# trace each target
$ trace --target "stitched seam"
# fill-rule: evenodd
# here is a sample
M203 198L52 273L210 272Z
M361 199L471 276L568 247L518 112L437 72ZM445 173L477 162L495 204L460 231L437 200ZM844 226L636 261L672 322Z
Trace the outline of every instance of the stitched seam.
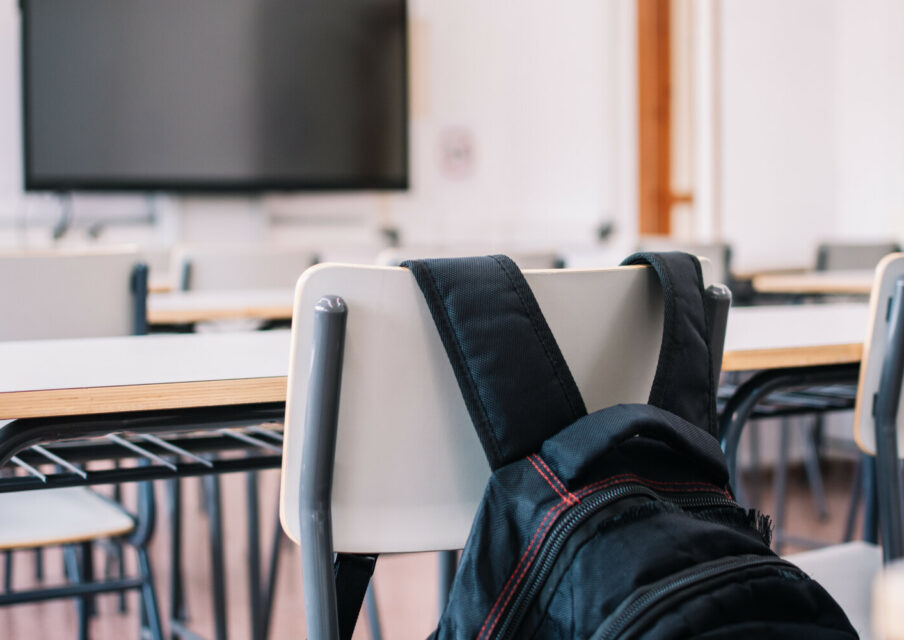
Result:
M534 454L534 458L541 464L546 471L558 484L564 493L565 492L571 500L576 502L578 501L575 495L569 491L562 481L550 468L539 454Z
M555 520L555 516L567 506L567 502L561 501L549 509L540 523L518 563L506 582L502 590L497 598L477 636L478 640L481 638L488 623L489 623L513 579L518 575L519 570L536 542L542 541L542 537L552 525ZM496 623L494 622L492 627L488 630L487 635L491 632ZM544 524L548 520L549 524L544 528ZM512 588L517 587L517 582ZM529 562L532 562L533 558L532 556Z
M520 301L524 311L530 320L531 326L548 360L556 379L575 420L586 414L586 409L582 412L575 405L566 385L559 367L555 364L560 360L564 365L564 358L554 358L546 339L551 338L551 329L548 336L541 329L540 324L527 301L519 285L508 271L507 265L497 256L492 255L491 257L499 266L508 279Z
M563 500L549 510L538 526L525 551L497 598L477 636L477 640L482 639L487 626L499 607L499 611L490 627L486 632L487 637L491 634L503 610L508 603L521 580L529 569L537 554L542 540L555 521L555 517L569 504ZM592 492L609 486L631 482L635 482L642 485L658 485L658 490L675 492L688 490L692 488L731 497L728 491L711 484L698 482L672 482L649 480L633 474L621 474L591 484L576 492L575 497L579 498ZM519 575L519 569L533 546L538 543L527 563ZM517 574L518 579L511 587L508 596L500 607L500 602ZM548 524L544 527L548 519Z
M431 295L435 300L433 307L441 310L443 319L443 329L446 334L451 336L455 346L456 359L458 363L457 369L467 373L468 387L469 394L475 399L474 405L479 407L482 415L482 424L486 427L485 438L492 449L496 465L503 460L502 456L493 431L493 426L482 398L478 392L476 382L468 360L465 354L458 336L453 327L448 313L448 309L439 292L439 288L432 270L429 265L422 263L425 271L429 278Z
M537 464L532 457L534 456L530 456L527 458L538 473L556 493L563 500L571 504L575 504L575 499L569 494L564 493L544 472Z

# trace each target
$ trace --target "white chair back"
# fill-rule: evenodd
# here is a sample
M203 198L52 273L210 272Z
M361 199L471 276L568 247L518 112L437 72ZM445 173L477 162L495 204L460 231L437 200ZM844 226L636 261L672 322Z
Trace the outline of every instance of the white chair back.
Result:
M291 288L306 269L316 262L317 257L312 249L304 247L279 246L264 244L247 244L243 245L199 245L178 247L174 250L172 271L179 280L179 288L185 290L223 290Z
M299 281L296 292L287 403L280 512L284 528L297 543L300 537L299 506L302 451L309 388L315 305L322 296L342 296L348 309L332 497L333 545L334 551L380 553L462 548L490 472L432 318L413 276L405 268L321 265L308 270ZM654 272L644 266L594 270L529 270L525 274L590 411L622 402L646 402L657 364L662 332L662 292Z
M6 301L0 320L0 340L56 339L131 335L135 329L135 310L132 292L132 273L140 258L134 249L112 249L102 251L80 252L21 252L0 254L0 289Z
M893 241L882 241L884 242L862 243L837 242L820 244L817 251L817 270L824 271L874 269L885 256L901 250L898 244Z
M904 253L889 254L877 265L870 301L869 321L866 331L860 370L860 377L855 411L854 430L855 439L862 450L873 455L876 453L874 406L874 397L878 394L888 339L888 322L889 306L897 281L904 277ZM904 442L904 411L899 410L897 418L898 436L899 442ZM899 455L904 458L904 448L899 444Z

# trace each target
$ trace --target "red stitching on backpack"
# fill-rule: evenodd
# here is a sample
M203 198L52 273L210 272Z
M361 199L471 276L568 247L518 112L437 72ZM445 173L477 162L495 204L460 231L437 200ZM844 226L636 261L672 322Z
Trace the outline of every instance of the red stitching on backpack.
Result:
M577 498L569 492L563 486L561 491L537 464L534 460L534 456L542 463L538 456L531 455L527 457L531 464L550 486L562 499L570 504L574 504L578 502ZM550 471L550 475L557 480L559 479Z
M548 473L559 485L562 491L566 493L573 503L581 502L574 494L567 490L567 488L564 484L549 467L539 454L533 454L533 456L543 467Z
M476 640L483 638L485 630L487 637L492 633L504 609L538 554L543 538L555 522L556 517L567 507L573 504L567 498L557 491L563 499L550 509L540 523L518 563L506 582L477 635ZM591 492L613 485L634 482L644 485L657 485L657 490L677 492L691 489L704 490L710 493L718 493L731 498L730 493L725 489L709 483L688 481L676 482L657 481L643 478L634 474L621 474L588 485L571 495L577 500ZM533 552L523 569L518 572L533 547ZM517 575L517 579L509 592L509 586ZM500 602L508 590L508 595L500 606ZM549 478L540 472L549 483ZM498 607L499 613L493 619ZM492 625L486 629L492 619Z
M512 587L512 594L529 567L538 551L543 538L555 521L555 517L570 504L564 498L549 510L540 523L518 563L497 598L478 634L477 640L481 638L488 623L489 623L513 579L519 574L519 570L524 562L535 542L539 544L516 582ZM499 616L487 631L487 635L491 634ZM511 592L500 609L504 608L511 597ZM548 519L548 524L544 527Z

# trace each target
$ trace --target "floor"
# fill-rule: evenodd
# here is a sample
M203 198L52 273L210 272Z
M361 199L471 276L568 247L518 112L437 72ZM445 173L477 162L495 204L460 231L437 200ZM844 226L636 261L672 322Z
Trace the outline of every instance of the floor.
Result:
M393 639L426 638L432 630L437 617L436 591L437 563L435 554L380 557L375 580L384 636ZM826 521L818 521L802 472L795 469L790 478L787 516L789 533L832 542L840 541L846 516L853 465L840 460L826 466L824 472L830 515ZM240 640L250 637L245 555L244 507L245 485L242 475L224 476L223 491L227 554L227 583L229 638ZM186 539L185 566L191 629L202 636L212 637L213 625L210 607L206 518L199 504L200 491L198 480L187 480L184 491ZM0 609L0 638L40 640L76 638L75 606L70 602L58 601ZM304 639L304 614L301 588L300 561L297 547L284 541L270 639ZM92 640L123 640L137 637L137 595L130 595L129 614L118 614L116 596L101 596L98 605L100 614L92 622ZM166 536L157 535L151 549L162 608L165 614L168 577ZM15 588L25 588L34 584L33 555L27 551L15 554ZM278 471L262 473L262 514L275 514L278 485ZM58 549L45 554L46 574L44 584L62 581L62 555ZM764 475L762 481L763 509L770 511L773 503L770 478ZM276 517L262 515L262 538L269 544ZM364 624L358 624L354 640L364 640L369 637ZM99 550L96 565L102 567Z

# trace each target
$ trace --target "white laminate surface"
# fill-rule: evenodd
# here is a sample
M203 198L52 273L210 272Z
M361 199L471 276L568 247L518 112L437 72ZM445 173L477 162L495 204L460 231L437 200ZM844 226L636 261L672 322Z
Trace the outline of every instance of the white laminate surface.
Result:
M0 343L0 407L3 393L55 389L88 388L287 376L290 336L287 330L262 332L161 335L59 340L8 342Z
M118 506L87 488L63 488L37 491L3 493L0 497L0 511L3 515L3 524L0 528L0 549L29 548L71 543L126 534L134 528L134 520Z
M815 347L863 342L866 334L869 309L868 304L846 303L842 304L816 304L763 306L732 308L729 313L728 326L725 343L725 352L804 347Z

